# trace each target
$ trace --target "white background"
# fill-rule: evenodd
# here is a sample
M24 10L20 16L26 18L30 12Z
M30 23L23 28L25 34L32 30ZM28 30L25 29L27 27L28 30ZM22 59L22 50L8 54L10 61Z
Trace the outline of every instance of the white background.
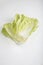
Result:
M42 17L43 13L43 0L0 0L0 65L43 65L43 19L42 21L43 15ZM12 40L7 38L3 35L2 35L1 31L3 24L7 22L12 21L16 13L23 14L24 14L31 17L37 18L39 22L39 26L37 30L35 30L37 31L33 33L24 44L18 45L13 41Z

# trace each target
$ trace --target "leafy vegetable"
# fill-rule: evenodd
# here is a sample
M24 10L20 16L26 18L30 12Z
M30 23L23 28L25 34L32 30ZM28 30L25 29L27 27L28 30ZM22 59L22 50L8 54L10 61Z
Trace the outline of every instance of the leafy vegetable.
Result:
M30 34L31 36L31 33L35 31L37 29L38 25L38 20L34 18L27 17L22 14L22 15L17 14L16 13L15 18L12 22L13 23L8 23L4 24L3 29L2 27L2 32L5 36L9 37L14 40L19 42L23 42L27 39Z

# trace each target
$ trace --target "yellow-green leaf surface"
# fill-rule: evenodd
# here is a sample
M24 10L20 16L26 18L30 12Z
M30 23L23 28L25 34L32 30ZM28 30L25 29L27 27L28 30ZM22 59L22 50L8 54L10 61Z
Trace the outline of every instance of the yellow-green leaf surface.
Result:
M38 27L38 20L34 18L31 18L24 15L22 14L20 15L20 14L16 14L14 20L12 21L12 23L7 23L3 25L2 32L5 36L10 37L12 39L20 42L24 42L27 39L27 36L28 36L32 34L32 32L34 32L37 28ZM26 36L26 35L28 35Z

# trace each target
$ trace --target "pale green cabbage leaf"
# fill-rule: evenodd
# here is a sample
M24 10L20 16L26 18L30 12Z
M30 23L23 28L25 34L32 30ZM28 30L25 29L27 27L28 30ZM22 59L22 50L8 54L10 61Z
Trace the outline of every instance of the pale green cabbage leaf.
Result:
M2 32L5 36L9 37L14 40L20 42L24 42L32 33L33 32L37 29L38 25L38 20L34 18L32 18L22 15L24 14L19 15L21 14L16 14L14 20L13 19L12 23L7 23L3 25Z

